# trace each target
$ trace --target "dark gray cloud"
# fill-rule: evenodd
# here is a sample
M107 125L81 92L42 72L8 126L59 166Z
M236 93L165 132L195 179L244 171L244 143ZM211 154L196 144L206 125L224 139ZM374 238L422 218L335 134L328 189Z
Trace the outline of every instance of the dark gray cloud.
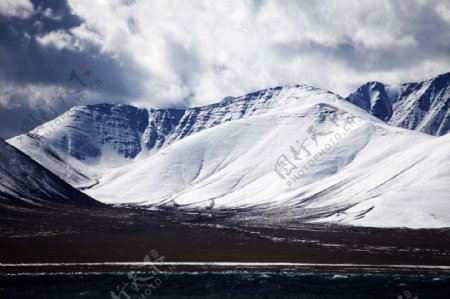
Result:
M26 19L22 19L0 15L0 41L1 39L0 50L4 54L0 56L0 74L3 81L26 82L34 83L38 82L47 83L52 83L61 78L64 67L71 64L70 57L64 53L56 53L57 56L61 55L62 68L55 67L55 53L37 44L35 36L59 29L65 30L80 25L82 20L70 13L70 9L65 1L33 1L35 12L32 16ZM49 8L61 15L62 19L61 21L51 19L44 16L44 11Z
M2 91L0 99L1 138L8 138L23 132L23 123L31 114L36 121L36 125L50 120L48 116L43 117L39 109L43 106L56 105L52 99L56 94L56 88L72 89L77 87L68 79L72 70L82 65L103 81L99 94L92 95L81 103L86 104L106 101L113 102L123 102L140 94L133 81L133 70L120 63L108 55L103 55L95 45L89 45L82 51L73 51L44 46L36 38L58 30L66 31L79 26L83 23L81 19L72 13L70 8L65 1L33 1L35 13L26 19L0 15L0 87ZM64 112L71 105L54 107L55 111ZM29 125L24 127L30 129Z
M71 70L84 68L92 71L92 77L101 79L102 84L85 99L83 103L113 102L133 104L150 107L183 107L214 102L228 95L236 96L257 89L290 83L303 83L328 89L345 95L366 81L376 80L394 84L425 79L450 70L450 4L446 0L416 1L385 0L363 1L241 1L170 1L114 0L106 2L87 0L54 1L50 0L18 0L0 2L0 116L1 124L0 137L8 138L22 132L23 119L32 114L42 123L50 116L42 117L42 107L48 106L60 89L72 90L76 81L68 81ZM68 109L71 105L61 105L54 109L58 113Z
M82 64L102 74L104 81L110 83L106 92L127 97L133 94L130 82L131 78L123 75L130 71L108 55L102 55L97 46L87 44L83 51L71 51L67 49L60 49L53 47L48 47L39 43L36 37L42 36L58 30L66 31L81 25L81 19L71 13L70 9L65 1L39 1L33 1L37 12L33 17L25 20L0 16L0 38L2 42L0 46L0 75L3 82L18 84L49 84L65 85L70 72L75 66ZM49 8L62 16L62 20L53 20L43 16L45 10ZM40 22L43 26L35 26L36 22Z

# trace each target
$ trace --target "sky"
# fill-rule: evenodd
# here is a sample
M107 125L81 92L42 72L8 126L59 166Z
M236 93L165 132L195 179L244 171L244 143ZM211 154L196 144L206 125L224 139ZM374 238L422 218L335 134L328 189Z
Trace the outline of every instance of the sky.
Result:
M25 132L55 117L72 106L97 103L122 103L148 108L192 107L217 102L227 96L238 96L257 90L291 83L306 84L326 89L345 96L367 81L378 81L390 84L421 81L450 71L450 0L388 0L345 1L335 0L308 1L220 0L151 0L0 0L0 138L6 139Z

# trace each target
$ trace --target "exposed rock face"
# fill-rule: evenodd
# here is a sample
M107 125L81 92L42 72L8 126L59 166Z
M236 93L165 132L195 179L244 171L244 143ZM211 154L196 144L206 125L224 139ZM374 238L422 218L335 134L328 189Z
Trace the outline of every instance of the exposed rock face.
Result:
M368 82L349 95L346 99L368 112L391 125L408 129L414 130L433 135L440 136L447 134L450 129L450 112L449 108L450 100L450 72L439 76L432 79L417 83L408 83L397 86L391 86L376 82Z

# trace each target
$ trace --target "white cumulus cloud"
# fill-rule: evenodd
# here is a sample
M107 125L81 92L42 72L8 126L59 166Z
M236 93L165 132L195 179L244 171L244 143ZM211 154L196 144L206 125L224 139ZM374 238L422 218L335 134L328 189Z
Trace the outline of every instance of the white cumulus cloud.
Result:
M450 26L446 13L449 7L445 0L422 1L380 0L325 0L321 1L229 0L225 1L207 0L169 0L135 1L113 0L107 1L69 0L70 9L83 20L82 24L69 30L58 29L37 37L41 45L78 52L84 52L92 57L93 48L101 55L107 56L123 70L123 80L130 83L134 92L129 101L135 104L157 107L200 105L217 101L228 95L236 96L259 89L290 83L303 83L328 89L344 96L366 81L375 80L393 84L425 79L450 70Z
M26 19L30 17L34 14L34 7L32 3L28 0L1 0L0 3L0 15L8 17L16 17L22 19Z

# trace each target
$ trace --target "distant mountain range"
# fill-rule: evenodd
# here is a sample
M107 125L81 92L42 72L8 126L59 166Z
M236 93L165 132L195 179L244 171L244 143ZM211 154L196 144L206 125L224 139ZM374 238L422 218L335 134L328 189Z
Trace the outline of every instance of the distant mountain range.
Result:
M304 85L291 85L263 90L235 98L229 97L216 104L186 109L144 109L126 105L101 104L75 107L58 118L31 131L7 141L67 182L104 203L143 205L153 207L171 207L205 209L251 209L255 216L270 222L288 220L316 222L330 222L368 226L450 227L450 135L442 136L449 130L449 74L420 83L409 83L396 87L374 82L365 84L345 99L331 92Z
M450 129L450 72L425 81L416 83L406 83L398 86L388 85L378 82L368 82L349 95L346 99L380 119L393 126L414 130L433 135L440 136L447 134Z

